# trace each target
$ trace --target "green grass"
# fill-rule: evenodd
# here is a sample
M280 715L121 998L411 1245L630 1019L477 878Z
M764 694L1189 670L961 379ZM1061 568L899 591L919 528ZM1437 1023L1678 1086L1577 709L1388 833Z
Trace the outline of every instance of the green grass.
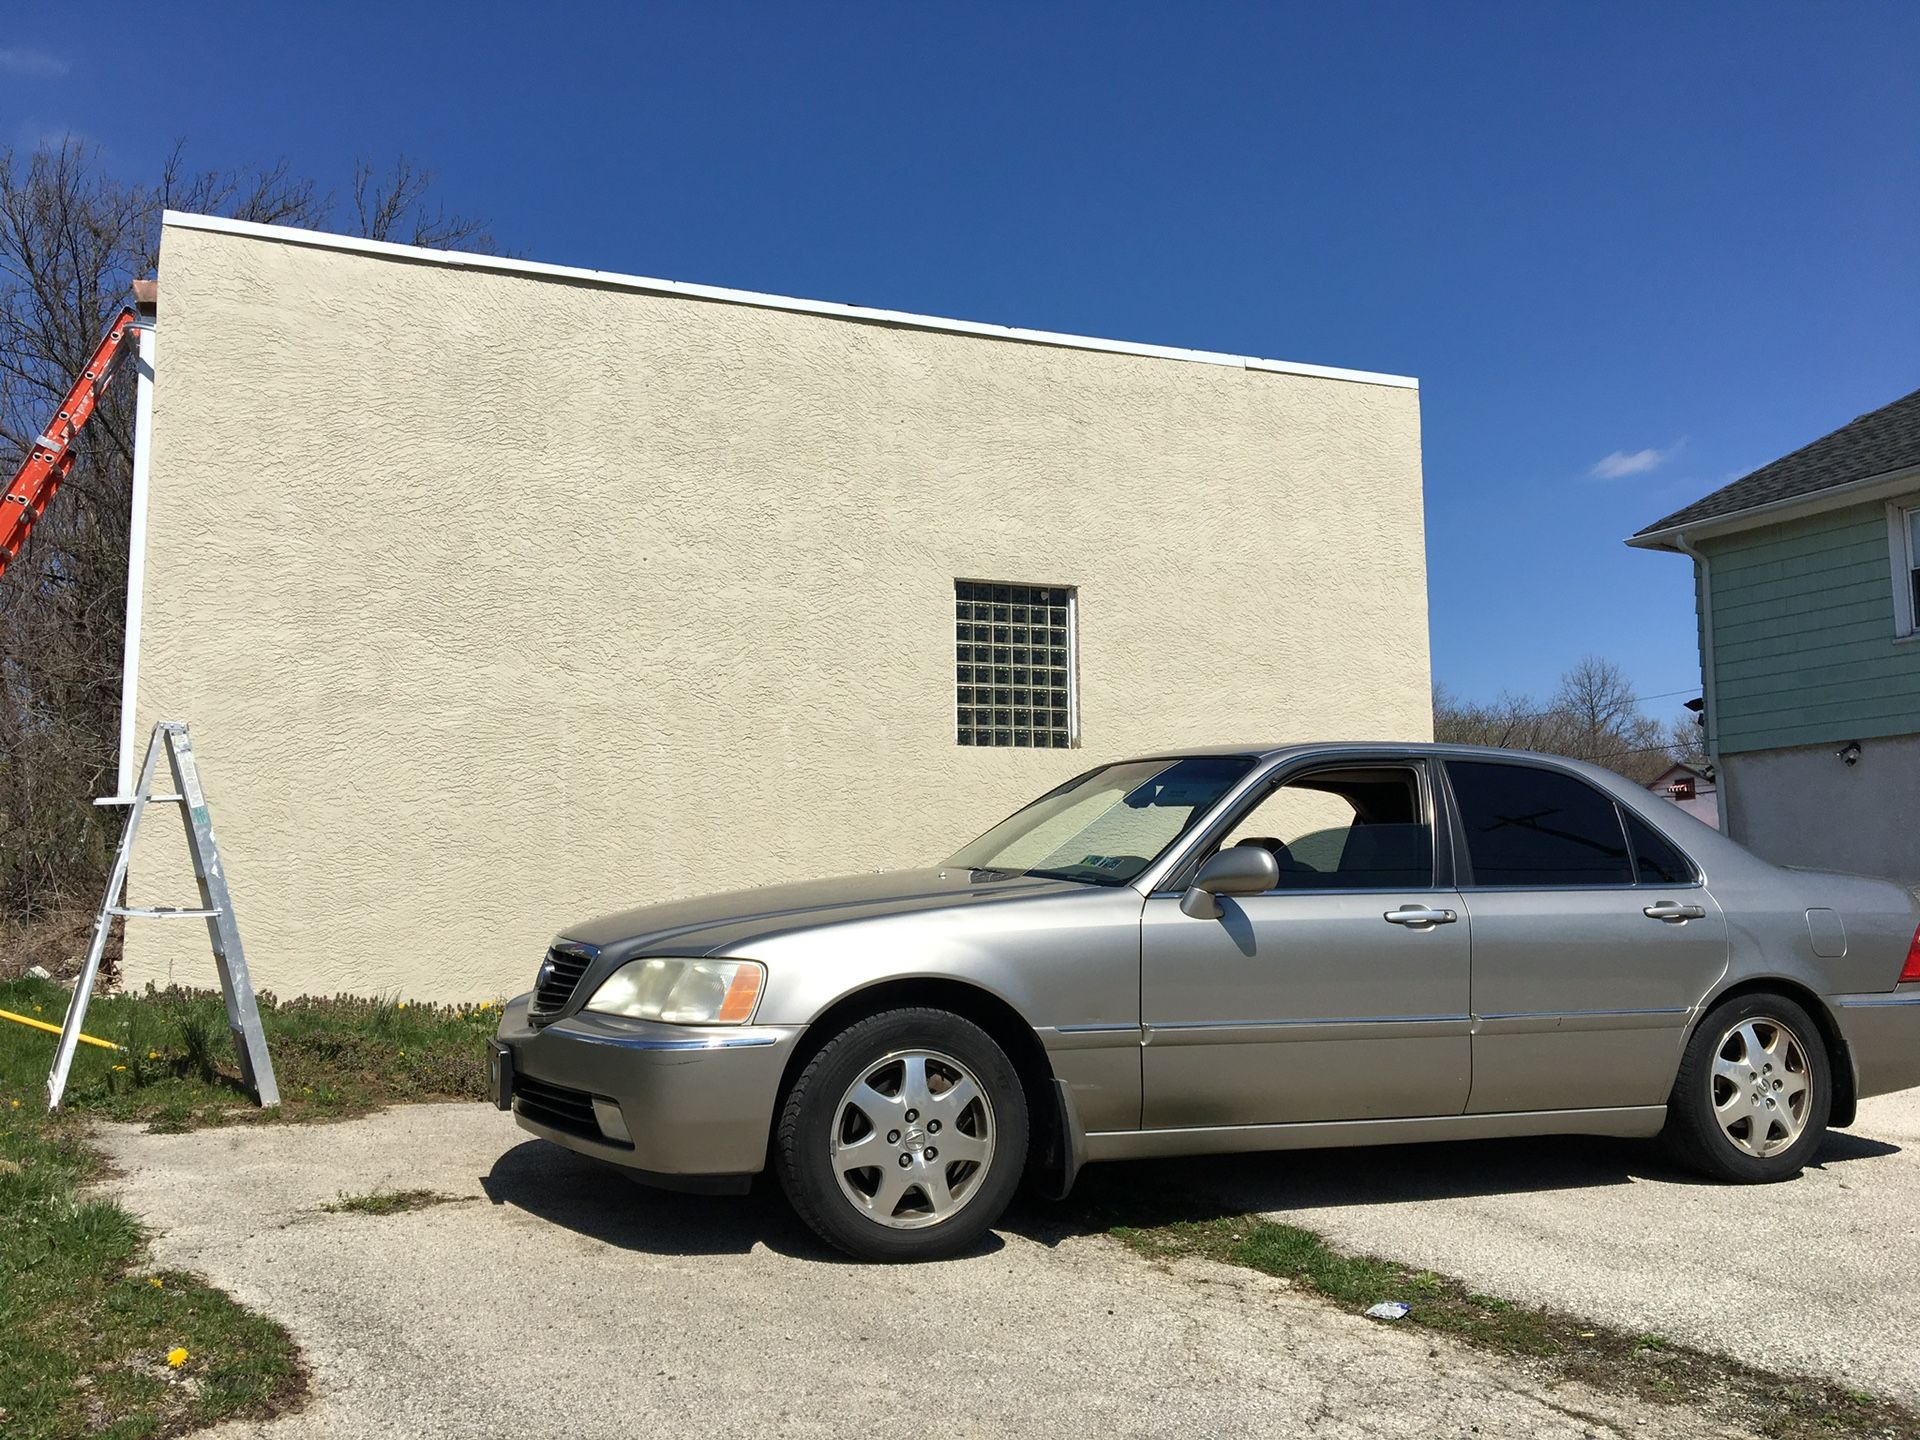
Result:
M381 1216L418 1210L449 1203L459 1203L462 1197L426 1189L378 1189L360 1194L341 1193L336 1201L320 1207L327 1212Z
M435 1007L344 997L261 1003L263 1020L285 1104L262 1111L243 1090L219 995L170 990L94 999L85 1030L125 1047L118 1053L80 1047L62 1114L48 1115L43 1098L55 1037L0 1021L0 1422L7 1440L126 1439L180 1435L226 1417L265 1417L299 1402L307 1382L295 1346L283 1329L190 1275L150 1270L142 1228L129 1213L87 1189L103 1167L84 1137L88 1118L149 1122L158 1128L342 1118L402 1100L479 1097L485 1092L484 1043L499 1018L494 1006ZM51 982L0 982L0 1008L60 1023L67 992ZM379 1214L418 1205L421 1192L396 1192L387 1199L351 1196L353 1210Z
M143 1230L117 1205L85 1193L100 1164L72 1123L48 1117L36 1101L0 1113L0 1330L0 1433L23 1440L174 1435L224 1417L270 1414L297 1399L306 1384L295 1347L283 1329L188 1275L147 1268ZM187 1353L178 1367L168 1365L168 1355L181 1348Z
M386 1104L440 1098L485 1097L485 1042L499 1022L496 1005L435 1006L347 996L301 998L280 1003L262 994L259 1007L283 1103L277 1111L261 1111L243 1086L219 993L176 989L94 997L87 1014L86 1033L126 1047L119 1053L79 1046L64 1105L75 1114L181 1129L213 1124L351 1117ZM0 1020L0 1105L40 1103L55 1037ZM0 1008L58 1024L64 1013L67 991L52 982L0 981Z
M1866 1392L1812 1378L1781 1376L1656 1335L1619 1330L1551 1310L1480 1294L1450 1277L1388 1260L1340 1251L1309 1230L1251 1215L1169 1220L1155 1225L1107 1224L1108 1233L1141 1254L1160 1261L1199 1258L1248 1268L1288 1280L1358 1314L1379 1301L1401 1301L1411 1306L1407 1318L1390 1324L1440 1332L1479 1347L1529 1359L1568 1379L1665 1404L1685 1403L1737 1426L1783 1440L1814 1440L1818 1437L1911 1437L1920 1434L1920 1414Z

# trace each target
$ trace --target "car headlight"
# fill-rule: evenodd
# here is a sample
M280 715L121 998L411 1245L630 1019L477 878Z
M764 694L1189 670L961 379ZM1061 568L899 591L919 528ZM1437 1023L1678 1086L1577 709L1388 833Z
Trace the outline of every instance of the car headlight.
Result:
M630 961L602 982L584 1008L590 1011L676 1024L743 1024L751 1019L762 987L765 967L752 960L655 957Z

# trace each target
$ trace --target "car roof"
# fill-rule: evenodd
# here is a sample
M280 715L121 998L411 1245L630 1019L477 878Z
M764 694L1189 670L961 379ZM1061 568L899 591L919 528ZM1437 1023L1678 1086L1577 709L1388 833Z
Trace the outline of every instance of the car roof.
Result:
M1560 766L1587 768L1589 763L1560 755L1516 749L1454 743L1368 740L1342 741L1328 740L1179 747L1116 758L1112 763L1214 756L1239 756L1262 760L1321 752L1405 754L1500 760L1537 760Z

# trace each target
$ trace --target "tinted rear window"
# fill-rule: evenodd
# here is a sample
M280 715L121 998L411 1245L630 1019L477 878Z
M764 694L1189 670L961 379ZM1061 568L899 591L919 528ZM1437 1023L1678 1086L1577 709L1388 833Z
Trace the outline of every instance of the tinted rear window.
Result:
M1688 884L1697 877L1694 868L1681 852L1644 819L1623 807L1639 884Z
M1568 774L1534 767L1487 762L1448 761L1447 768L1465 831L1474 884L1485 886L1577 886L1631 884L1634 877L1618 810L1611 798Z

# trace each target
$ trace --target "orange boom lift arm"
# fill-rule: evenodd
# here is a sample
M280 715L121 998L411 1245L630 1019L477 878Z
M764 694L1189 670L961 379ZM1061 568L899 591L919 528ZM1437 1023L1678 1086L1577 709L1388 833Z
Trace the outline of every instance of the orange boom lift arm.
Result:
M85 369L66 394L52 423L31 447L0 500L0 576L4 574L24 546L32 528L78 460L74 442L95 411L100 395L111 381L140 326L134 307L123 308L96 348Z

